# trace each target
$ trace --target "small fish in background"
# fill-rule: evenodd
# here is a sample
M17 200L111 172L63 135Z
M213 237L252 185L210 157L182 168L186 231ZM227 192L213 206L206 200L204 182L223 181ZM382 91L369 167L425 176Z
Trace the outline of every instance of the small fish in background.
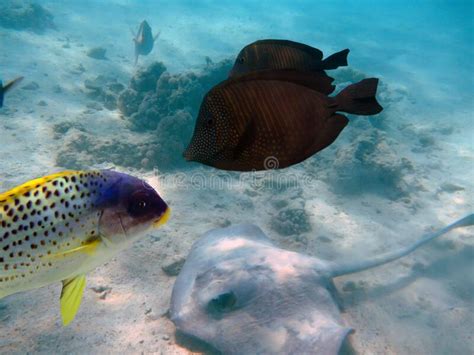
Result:
M4 98L6 93L10 90L14 88L16 86L22 81L24 77L19 77L15 79L11 81L9 81L5 86L0 79L0 108L3 107Z
M310 75L302 71L276 71L254 72L235 79L229 79L211 89L203 99L191 141L184 153L185 160L198 162L224 170L243 171L261 170L283 168L299 163L331 144L347 124L349 119L337 112L344 112L360 115L375 115L383 110L375 98L378 82L376 78L366 79L345 88L334 97L329 97L320 91L329 91L333 89L328 80L323 86L320 75Z
M291 69L303 71L321 71L335 69L341 66L347 66L347 56L350 49L345 49L330 56L323 60L323 54L320 50L302 43L286 40L267 39L257 41L248 45L242 49L238 55L231 71L228 77L236 77L254 71L273 69Z
M454 229L474 225L474 215L472 214L456 222L416 240L406 247L364 259L351 261L344 258L333 260L325 260L278 248L262 230L254 225L240 225L211 230L195 242L173 287L169 314L179 333L204 341L222 354L306 354L333 355L340 354L342 343L353 330L343 321L337 300L338 296L333 278L359 272L391 262L408 255L420 247Z
M133 40L135 44L135 66L137 63L139 55L148 55L152 51L155 41L159 38L160 32L154 37L153 37L151 28L145 19L140 25L138 32L136 35L132 32L134 36Z
M79 308L85 286L85 274L113 257L128 246L147 230L165 223L169 215L169 208L154 189L144 181L132 176L108 170L96 171L68 171L47 176L33 180L0 194L0 298L19 292L37 288L60 281L63 285L60 300L61 313L63 324L67 325L73 320Z

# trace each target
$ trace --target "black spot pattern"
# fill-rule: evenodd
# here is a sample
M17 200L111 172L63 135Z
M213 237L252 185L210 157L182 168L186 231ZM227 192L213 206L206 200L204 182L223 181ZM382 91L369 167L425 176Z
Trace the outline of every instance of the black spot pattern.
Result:
M60 267L60 263L63 257L53 257L64 251L79 247L92 237L98 234L98 223L101 212L95 209L94 203L108 178L100 171L73 171L53 175L31 181L0 195L0 294L2 289L13 288L20 283L34 282L35 278L44 278L45 273Z

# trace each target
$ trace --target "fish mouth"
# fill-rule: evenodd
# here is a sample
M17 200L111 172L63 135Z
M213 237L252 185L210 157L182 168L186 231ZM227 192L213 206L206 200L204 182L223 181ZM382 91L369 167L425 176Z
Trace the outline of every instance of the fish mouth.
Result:
M167 207L164 213L162 213L158 219L153 222L153 227L156 228L157 228L165 224L168 220L170 216L171 212L170 208L168 207Z
M193 156L192 155L189 151L190 150L185 150L183 154L184 159L187 161L191 161L193 160Z

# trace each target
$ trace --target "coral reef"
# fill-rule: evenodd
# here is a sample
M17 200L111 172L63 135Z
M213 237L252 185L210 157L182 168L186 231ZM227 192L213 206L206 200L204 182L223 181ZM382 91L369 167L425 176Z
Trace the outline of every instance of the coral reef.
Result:
M401 156L395 149L396 143L389 139L386 134L378 130L374 129L359 135L349 144L345 144L338 149L331 163L332 168L327 173L323 179L336 190L346 194L374 193L395 199L408 195L416 186L413 181L409 181L414 168L410 160ZM317 162L323 170L330 163L324 159Z
M38 33L42 33L48 29L57 29L53 21L54 16L47 10L37 3L27 1L13 0L3 0L0 4L0 27L11 28L17 30L30 30Z
M130 122L133 128L138 131L155 130L164 118L176 115L183 110L187 111L192 117L196 117L201 101L205 94L212 86L225 79L233 64L229 59L216 64L211 63L206 68L199 72L188 72L177 74L170 74L162 63L155 62L145 69L140 71L131 79L130 87L121 94L118 101L118 107Z
M39 84L33 81L21 87L24 90L38 90L40 88Z
M128 140L116 138L105 140L83 129L69 131L68 127L58 127L67 137L57 157L58 165L69 168L78 168L108 162L122 166L151 169L158 166L162 170L171 170L186 166L182 154L192 134L196 117L203 97L212 86L225 79L232 65L230 59L216 64L211 63L202 71L173 74L168 73L164 64L156 62L144 69L138 71L132 78L127 89L115 79L100 75L95 78L85 80L86 96L101 103L110 110L118 108L131 127L141 138L132 143Z
M277 215L272 218L272 228L278 233L283 236L298 236L303 233L311 231L311 227L308 216L304 209L300 208L294 208L296 209L288 208L280 211Z
M104 107L110 110L113 110L117 108L117 100L119 93L125 89L124 85L118 82L116 78L107 77L102 75L100 75L93 79L86 79L84 83L86 90L86 94L89 98L102 103Z
M177 276L180 272L185 262L185 258L183 257L175 257L177 256L173 257L171 261L167 263L162 266L162 270L169 276Z
M107 59L105 55L106 53L106 49L102 47L96 47L89 49L86 53L86 55L89 57L100 60L105 60Z

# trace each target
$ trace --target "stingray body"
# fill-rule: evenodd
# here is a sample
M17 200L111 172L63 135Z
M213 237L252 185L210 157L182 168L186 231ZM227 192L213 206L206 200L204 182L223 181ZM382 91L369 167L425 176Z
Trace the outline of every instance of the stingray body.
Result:
M257 226L251 225L234 226L210 231L194 244L184 266L175 283L172 294L170 316L179 331L203 341L225 354L337 354L351 328L344 324L334 297L333 277L357 272L393 261L408 254L429 241L455 228L474 224L474 215L470 215L434 233L425 236L408 247L363 261L341 262L326 261L277 248Z
M145 20L141 22L138 32L135 36L133 40L135 44L135 64L137 63L139 55L148 55L152 51L154 44L160 33L153 37L151 28L149 24Z

